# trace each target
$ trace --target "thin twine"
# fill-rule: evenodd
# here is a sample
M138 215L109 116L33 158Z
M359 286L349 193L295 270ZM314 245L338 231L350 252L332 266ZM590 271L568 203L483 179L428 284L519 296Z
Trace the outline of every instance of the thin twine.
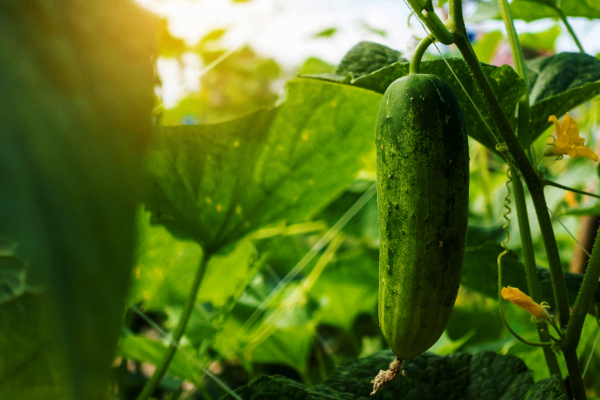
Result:
M571 237L579 246L585 254L589 257L591 257L591 255L585 248L570 231L564 224L548 206L548 210L552 215L561 225L565 230Z

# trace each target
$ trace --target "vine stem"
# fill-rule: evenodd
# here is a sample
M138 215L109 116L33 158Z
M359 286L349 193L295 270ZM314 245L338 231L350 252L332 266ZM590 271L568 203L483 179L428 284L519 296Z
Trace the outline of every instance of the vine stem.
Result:
M600 234L597 234L586 272L571 315L571 320L568 326L563 347L566 350L575 350L579 342L583 326L587 313L591 306L600 276Z
M432 44L435 39L431 33L424 38L420 41L415 50L411 59L409 67L409 74L418 74L420 70L420 64L423 56L428 47Z
M572 27L568 21L566 16L560 7L558 7L550 5L558 14L560 18L566 27L569 33L573 39L578 48L580 52L581 53L585 53L585 52L582 45Z
M564 190L569 191L580 194L596 198L600 198L600 195L599 195L584 191L575 189L567 186L562 185L553 181L552 181L544 179L542 181L543 185L556 187Z
M145 385L137 400L146 400L150 398L160 383L166 373L171 362L179 346L179 342L186 329L193 309L196 301L197 295L205 273L208 262L213 252L203 250L203 253L195 276L180 319L178 324L171 336L171 340L169 346L151 378Z
M513 186L516 212L520 234L528 291L534 301L540 304L543 300L537 270L524 190L518 170L509 164L513 177ZM530 149L530 112L528 80L524 57L518 36L507 0L498 0L504 24L506 28L516 72L523 80L527 89L525 93L520 100L518 110L518 138L522 147L526 149L529 160L534 161ZM566 393L559 364L555 353L550 347L542 347L547 366L550 374L559 377L561 390ZM540 340L544 340L544 332L548 332L548 327L545 321L540 321L536 326Z
M510 251L506 245L510 239L510 233L507 228L509 227L511 222L508 216L511 212L510 203L511 203L510 196L511 192L509 184L513 182L511 174L512 168L507 168L507 179L506 184L507 193L504 200L505 200L504 206L506 210L502 217L507 221L502 227L506 235L506 239L500 243L504 250L504 251L499 254L497 259L498 271L498 297L500 314L504 325L515 338L528 345L533 346L548 347L552 345L552 342L532 342L525 339L516 333L511 327L506 317L504 309L503 297L501 293L502 285L502 265L501 261L504 255L505 255Z
M511 166L513 178L513 189L519 229L521 238L522 249L527 283L529 294L535 302L539 303L543 302L540 284L537 272L533 244L523 186L520 177L515 168ZM561 390L566 393L559 364L556 355L552 349L548 347L542 347L547 366L550 374L555 375L560 379ZM544 336L543 331L548 332L548 327L545 321L540 321L536 326L540 340L544 340Z
M546 249L552 280L554 294L562 326L567 326L569 318L569 307L566 284L565 284L557 246L554 235L551 221L547 208L542 184L540 180L522 148L492 90L472 48L468 39L462 18L462 3L458 0L450 0L450 12L455 14L454 22L457 26L455 34L456 44L462 54L488 110L492 115L499 128L502 139L506 144L513 162L519 170L529 189L540 225L542 235Z
M499 129L501 137L508 147L510 155L514 163L519 170L530 191L544 242L551 276L553 290L561 327L566 328L569 322L570 314L567 291L557 246L550 217L548 212L542 183L522 148L493 92L469 41L464 23L461 0L449 0L449 19L451 23L449 27L454 36L455 42L463 57L488 110L493 117ZM565 349L564 354L570 376L571 386L576 400L586 399L586 395L574 350Z
M525 149L530 162L534 161L530 149L530 116L529 89L528 80L524 57L518 36L507 0L498 0L504 24L506 28L512 55L515 70L519 76L525 82L526 92L519 101L518 112L518 130L517 128L518 138L522 147Z

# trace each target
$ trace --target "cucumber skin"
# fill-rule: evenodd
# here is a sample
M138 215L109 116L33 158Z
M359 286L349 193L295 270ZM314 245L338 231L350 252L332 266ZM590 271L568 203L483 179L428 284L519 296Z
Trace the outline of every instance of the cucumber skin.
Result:
M464 121L458 102L449 86L436 75L415 74L400 78L392 83L385 92L378 112L376 136L378 200L380 235L379 284L379 315L380 327L389 346L399 359L404 360L417 356L431 347L440 337L446 326L458 292L465 248L468 216L469 170L468 144Z

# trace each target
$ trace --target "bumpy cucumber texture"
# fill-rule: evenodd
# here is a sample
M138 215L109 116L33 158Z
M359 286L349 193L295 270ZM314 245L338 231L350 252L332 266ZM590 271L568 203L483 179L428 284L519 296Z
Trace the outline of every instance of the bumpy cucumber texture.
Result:
M385 92L378 113L376 133L378 198L380 235L379 288L379 319L381 328L388 344L399 359L404 360L417 356L431 347L443 333L453 307L458 291L465 247L468 212L469 163L467 137L463 117L457 100L449 86L435 75L413 74L394 81Z

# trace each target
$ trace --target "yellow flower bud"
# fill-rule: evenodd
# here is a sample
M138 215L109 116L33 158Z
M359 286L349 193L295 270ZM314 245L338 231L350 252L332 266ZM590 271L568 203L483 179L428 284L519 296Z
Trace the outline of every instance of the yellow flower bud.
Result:
M533 317L546 320L550 319L549 315L543 310L550 307L546 303L538 304L530 297L517 288L514 288L509 286L501 289L501 294L504 299L507 300L521 308L522 308L529 312Z

